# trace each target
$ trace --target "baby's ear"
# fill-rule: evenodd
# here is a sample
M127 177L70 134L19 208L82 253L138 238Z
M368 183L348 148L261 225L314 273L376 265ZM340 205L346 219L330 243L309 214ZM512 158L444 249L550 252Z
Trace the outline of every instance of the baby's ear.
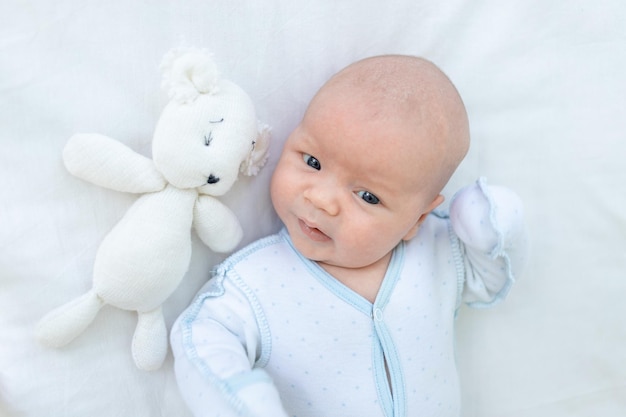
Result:
M442 204L445 199L443 195L439 194L432 202L428 207L424 213L422 213L415 224L404 237L403 240L409 240L413 238L417 233L421 225L425 220L430 213L440 205Z
M242 162L240 170L244 175L249 176L257 175L260 170L266 163L269 155L270 135L271 130L269 126L258 121L258 133L256 138L251 144L252 148L246 160Z

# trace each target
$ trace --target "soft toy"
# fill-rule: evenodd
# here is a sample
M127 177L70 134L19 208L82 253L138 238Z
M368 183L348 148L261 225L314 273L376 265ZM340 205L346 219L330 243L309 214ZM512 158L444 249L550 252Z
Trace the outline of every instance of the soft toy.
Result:
M107 304L138 313L138 321L132 342L132 355L138 368L146 370L159 369L167 353L167 331L161 306L177 287L188 269L191 252L191 227L195 229L201 240L214 252L230 252L240 241L243 233L234 214L216 198L226 193L237 179L240 171L245 175L255 175L266 161L269 144L269 129L257 121L254 107L248 95L237 85L220 77L210 54L201 49L172 50L163 60L163 85L169 89L170 100L164 109L155 129L152 144L153 159L142 156L119 142L100 134L79 134L70 138L63 152L64 163L72 174L97 185L124 192L143 194L103 240L95 258L92 289L85 294L47 314L37 326L37 337L43 345L58 347L67 344L87 328L102 307Z

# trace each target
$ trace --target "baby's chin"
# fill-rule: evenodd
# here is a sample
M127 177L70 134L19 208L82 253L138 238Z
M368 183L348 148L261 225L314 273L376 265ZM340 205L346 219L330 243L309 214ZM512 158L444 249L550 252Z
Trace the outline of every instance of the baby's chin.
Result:
M357 248L338 251L334 240L322 232L317 229L311 228L300 223L296 227L295 231L288 230L293 245L300 254L307 259L317 263L328 272L331 270L356 270L365 269L376 264L379 260L366 259L359 257L339 256L338 252L357 254L361 251Z
M315 262L332 275L334 275L333 271L337 272L342 271L357 271L361 270L366 269L373 265L372 263L359 263L357 262L351 263L344 260L326 259L317 259L307 258Z

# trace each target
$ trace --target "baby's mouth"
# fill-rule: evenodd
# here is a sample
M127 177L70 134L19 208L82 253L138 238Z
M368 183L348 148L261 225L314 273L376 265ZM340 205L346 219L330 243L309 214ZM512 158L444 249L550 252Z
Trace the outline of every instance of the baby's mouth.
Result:
M312 240L319 242L322 242L330 240L330 237L317 228L310 226L305 222L299 218L298 222L302 232Z

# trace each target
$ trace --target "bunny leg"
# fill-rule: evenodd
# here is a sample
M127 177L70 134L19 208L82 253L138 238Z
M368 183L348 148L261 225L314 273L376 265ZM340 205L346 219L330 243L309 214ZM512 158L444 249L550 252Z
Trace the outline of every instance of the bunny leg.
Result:
M52 311L42 318L38 324L36 330L36 337L41 344L50 347L60 347L69 343L86 329L91 323L99 311L105 303L100 298L92 289L90 291L79 297Z
M136 365L139 369L146 370L155 370L161 367L168 350L167 332L161 306L151 311L145 312L138 312L138 323L133 337L132 346L132 354Z

